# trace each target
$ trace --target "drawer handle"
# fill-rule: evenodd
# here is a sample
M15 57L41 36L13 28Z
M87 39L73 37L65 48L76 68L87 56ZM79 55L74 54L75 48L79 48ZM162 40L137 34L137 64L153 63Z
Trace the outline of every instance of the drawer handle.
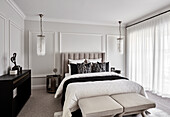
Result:
M22 79L28 75L30 74L28 73L26 73L26 74L17 79L18 80L13 81L13 84L15 84Z

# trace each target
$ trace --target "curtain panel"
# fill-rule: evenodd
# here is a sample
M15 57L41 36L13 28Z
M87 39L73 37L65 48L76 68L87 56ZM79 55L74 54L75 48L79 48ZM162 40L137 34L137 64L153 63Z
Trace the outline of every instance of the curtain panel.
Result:
M127 75L131 80L136 82L140 84L145 87L145 89L152 91L157 94L166 97L170 97L170 14L166 14L147 21L127 29L127 65L126 63L127 69Z

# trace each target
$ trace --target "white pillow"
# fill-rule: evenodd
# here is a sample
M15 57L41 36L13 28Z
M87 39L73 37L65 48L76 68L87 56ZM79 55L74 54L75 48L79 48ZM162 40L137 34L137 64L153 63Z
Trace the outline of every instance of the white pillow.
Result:
M68 74L71 75L71 67L69 63L68 66Z
M75 60L69 59L69 63L77 64L78 63L82 63L86 60L85 59Z
M87 63L93 63L102 62L102 58L98 58L100 59L86 59L87 61Z

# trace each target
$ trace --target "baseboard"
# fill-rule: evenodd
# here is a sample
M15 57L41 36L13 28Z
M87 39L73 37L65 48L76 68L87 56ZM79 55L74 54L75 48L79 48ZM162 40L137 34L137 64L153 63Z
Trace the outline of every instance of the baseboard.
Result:
M33 85L32 84L31 89L46 89L46 85Z

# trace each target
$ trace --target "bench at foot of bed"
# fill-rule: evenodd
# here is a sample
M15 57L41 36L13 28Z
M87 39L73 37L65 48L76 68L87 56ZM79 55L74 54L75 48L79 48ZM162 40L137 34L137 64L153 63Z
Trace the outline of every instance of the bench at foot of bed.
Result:
M150 108L154 108L156 106L155 103L149 100L143 96L139 94L135 93L128 93L124 94L119 94L108 96L101 96L85 98L79 100L78 103L82 113L82 116L85 117L121 117L125 115L137 114L141 113L143 117L147 117L145 115L145 111Z
M119 114L123 112L123 107L114 100L109 96L99 96L97 97L93 97L81 99L78 102L79 106L81 110L82 114L83 117L103 117L107 116L108 117L112 117L114 115Z
M146 117L145 112L146 110L150 108L154 108L156 106L154 102L151 101L145 97L139 94L135 93L127 93L123 94L111 95L111 97L121 105L122 105L123 109L124 107L124 112L122 114L118 115L118 117L122 117L124 115L139 114L141 113L142 115L142 117Z

